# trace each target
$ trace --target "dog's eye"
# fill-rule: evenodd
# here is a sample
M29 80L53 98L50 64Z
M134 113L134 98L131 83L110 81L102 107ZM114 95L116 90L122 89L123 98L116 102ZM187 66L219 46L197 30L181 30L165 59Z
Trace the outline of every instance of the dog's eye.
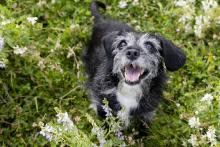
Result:
M122 50L127 44L125 40L123 40L119 43L118 48L120 50Z
M145 42L144 44L146 48L147 49L151 52L155 52L157 50L154 49L154 45L150 42Z

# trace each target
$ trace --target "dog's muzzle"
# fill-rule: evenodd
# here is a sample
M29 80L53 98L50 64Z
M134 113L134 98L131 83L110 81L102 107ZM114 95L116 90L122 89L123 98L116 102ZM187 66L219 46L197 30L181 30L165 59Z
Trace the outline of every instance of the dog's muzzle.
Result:
M124 66L122 70L121 69L122 74L124 77L126 83L130 85L138 84L145 76L149 74L149 71L138 65L138 64L134 61L138 59L140 55L140 51L136 49L130 49L126 51L126 58L130 60L130 62Z

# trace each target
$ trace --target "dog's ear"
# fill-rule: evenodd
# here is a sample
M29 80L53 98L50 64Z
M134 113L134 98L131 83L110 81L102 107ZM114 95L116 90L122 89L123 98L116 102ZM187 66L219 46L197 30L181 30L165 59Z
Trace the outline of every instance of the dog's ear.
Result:
M182 50L178 47L175 45L170 41L161 36L156 36L159 40L161 44L161 55L163 56L166 67L169 71L175 71L182 67L185 63L186 61L186 57Z
M105 49L107 57L112 57L113 45L114 42L116 38L120 33L119 31L115 31L103 37L102 40L103 46Z

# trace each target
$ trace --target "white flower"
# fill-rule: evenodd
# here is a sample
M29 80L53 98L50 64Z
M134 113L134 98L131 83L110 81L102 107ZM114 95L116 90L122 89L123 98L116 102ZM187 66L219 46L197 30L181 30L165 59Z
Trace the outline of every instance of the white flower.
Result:
M139 0L133 0L132 4L135 6L139 5Z
M183 23L184 24L192 20L194 18L192 16L188 15L184 15L179 18L179 22Z
M99 140L100 146L105 146L103 145L107 142L106 141L104 137L104 132L101 128L95 127L92 128L92 133L96 135L98 140Z
M57 116L57 122L63 125L65 128L64 128L66 131L72 128L73 128L73 123L71 119L69 117L67 112L63 113L59 113L55 116Z
M4 62L2 61L0 61L0 69L4 69L6 66Z
M185 7L187 5L187 1L183 0L176 0L178 1L174 1L174 5L178 7Z
M191 117L188 122L189 126L192 128L199 128L200 125L199 118L193 117Z
M104 115L107 117L111 117L112 115L112 109L110 107L103 105L102 106L102 107L106 114Z
M8 19L9 20L5 20L1 22L1 25L4 26L11 23L12 21Z
M211 126L211 127L208 128L208 132L207 130L206 136L211 144L211 146L215 146L217 143L216 139L216 135L215 132L216 132L215 128Z
M202 3L202 7L205 13L206 12L211 11L213 9L217 7L218 7L218 3L214 0L203 0Z
M193 31L192 30L192 26L188 23L187 23L184 28L186 33Z
M4 47L4 38L0 37L0 53Z
M27 50L27 48L25 47L22 48L17 45L18 46L13 47L14 49L14 54L19 55L23 55Z
M176 106L178 107L182 106L178 103L176 103Z
M175 0L174 3L175 6L180 7L185 7L189 5L194 3L196 1L194 0Z
M198 115L199 113L199 111L195 111L195 114Z
M200 101L205 102L210 106L211 105L212 105L213 96L212 95L208 93L209 94L205 94Z
M188 141L193 147L198 146L198 140L196 135L192 134L191 133L190 139Z
M46 124L39 133L43 136L49 141L51 141L53 137L54 129L53 127L47 124Z
M202 38L203 36L203 32L202 34L203 30L204 30L209 27L210 23L210 17L208 16L204 16L200 15L200 16L195 17L195 21L194 32L197 37Z
M115 133L115 134L118 138L120 140L124 140L125 138L123 134L120 130L117 130Z
M122 0L119 2L119 8L123 9L127 7L127 2Z
M38 63L38 67L42 70L45 69L46 65L45 64L45 60L44 59L40 59Z
M41 7L48 4L47 3L45 0L39 0L39 3L38 1L37 6Z
M27 17L27 21L33 25L37 22L38 18L36 17Z

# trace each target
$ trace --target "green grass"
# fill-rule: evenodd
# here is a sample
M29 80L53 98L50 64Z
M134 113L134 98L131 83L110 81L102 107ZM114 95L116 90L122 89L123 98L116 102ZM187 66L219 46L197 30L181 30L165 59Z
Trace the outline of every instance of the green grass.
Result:
M24 146L31 145L42 146L48 143L42 136L37 135L40 129L32 126L34 122L48 122L54 119L55 112L53 107L57 107L68 112L74 120L75 117L81 117L80 122L75 122L80 130L88 134L91 127L82 114L86 112L93 116L93 119L99 119L89 108L89 102L84 85L86 79L81 59L81 55L83 48L85 48L91 34L92 20L89 9L90 0L57 0L53 4L50 0L40 4L34 0L28 1L16 0L6 0L0 2L0 23L8 19L12 22L8 24L0 27L0 37L3 37L5 41L4 49L0 52L0 60L4 61L6 65L5 69L0 71L0 146ZM199 114L203 129L207 129L210 126L215 126L216 130L217 140L220 141L220 118L219 114L220 80L220 26L218 25L211 27L206 33L204 38L198 39L193 33L175 32L180 25L178 22L178 11L176 11L171 0L161 1L152 0L144 1L140 1L139 6L133 6L130 0L126 9L120 9L118 6L118 0L105 0L104 2L109 6L105 14L130 24L140 30L146 32L156 32L171 40L183 49L187 56L187 62L185 66L178 71L173 73L169 72L170 78L164 94L165 98L161 104L154 119L151 127L148 131L147 136L143 137L142 141L136 141L136 145L155 146L180 146L183 141L187 141L192 133L199 133L194 129L189 128L188 120L195 112L200 105L200 99L207 93L211 93L214 97L213 106L206 111ZM14 54L14 47L18 45L20 47L27 47L26 53L22 56ZM29 24L26 18L32 16L38 18L36 25ZM45 66L39 66L39 61L43 61ZM213 39L214 34L219 37ZM175 106L178 103L180 107Z

